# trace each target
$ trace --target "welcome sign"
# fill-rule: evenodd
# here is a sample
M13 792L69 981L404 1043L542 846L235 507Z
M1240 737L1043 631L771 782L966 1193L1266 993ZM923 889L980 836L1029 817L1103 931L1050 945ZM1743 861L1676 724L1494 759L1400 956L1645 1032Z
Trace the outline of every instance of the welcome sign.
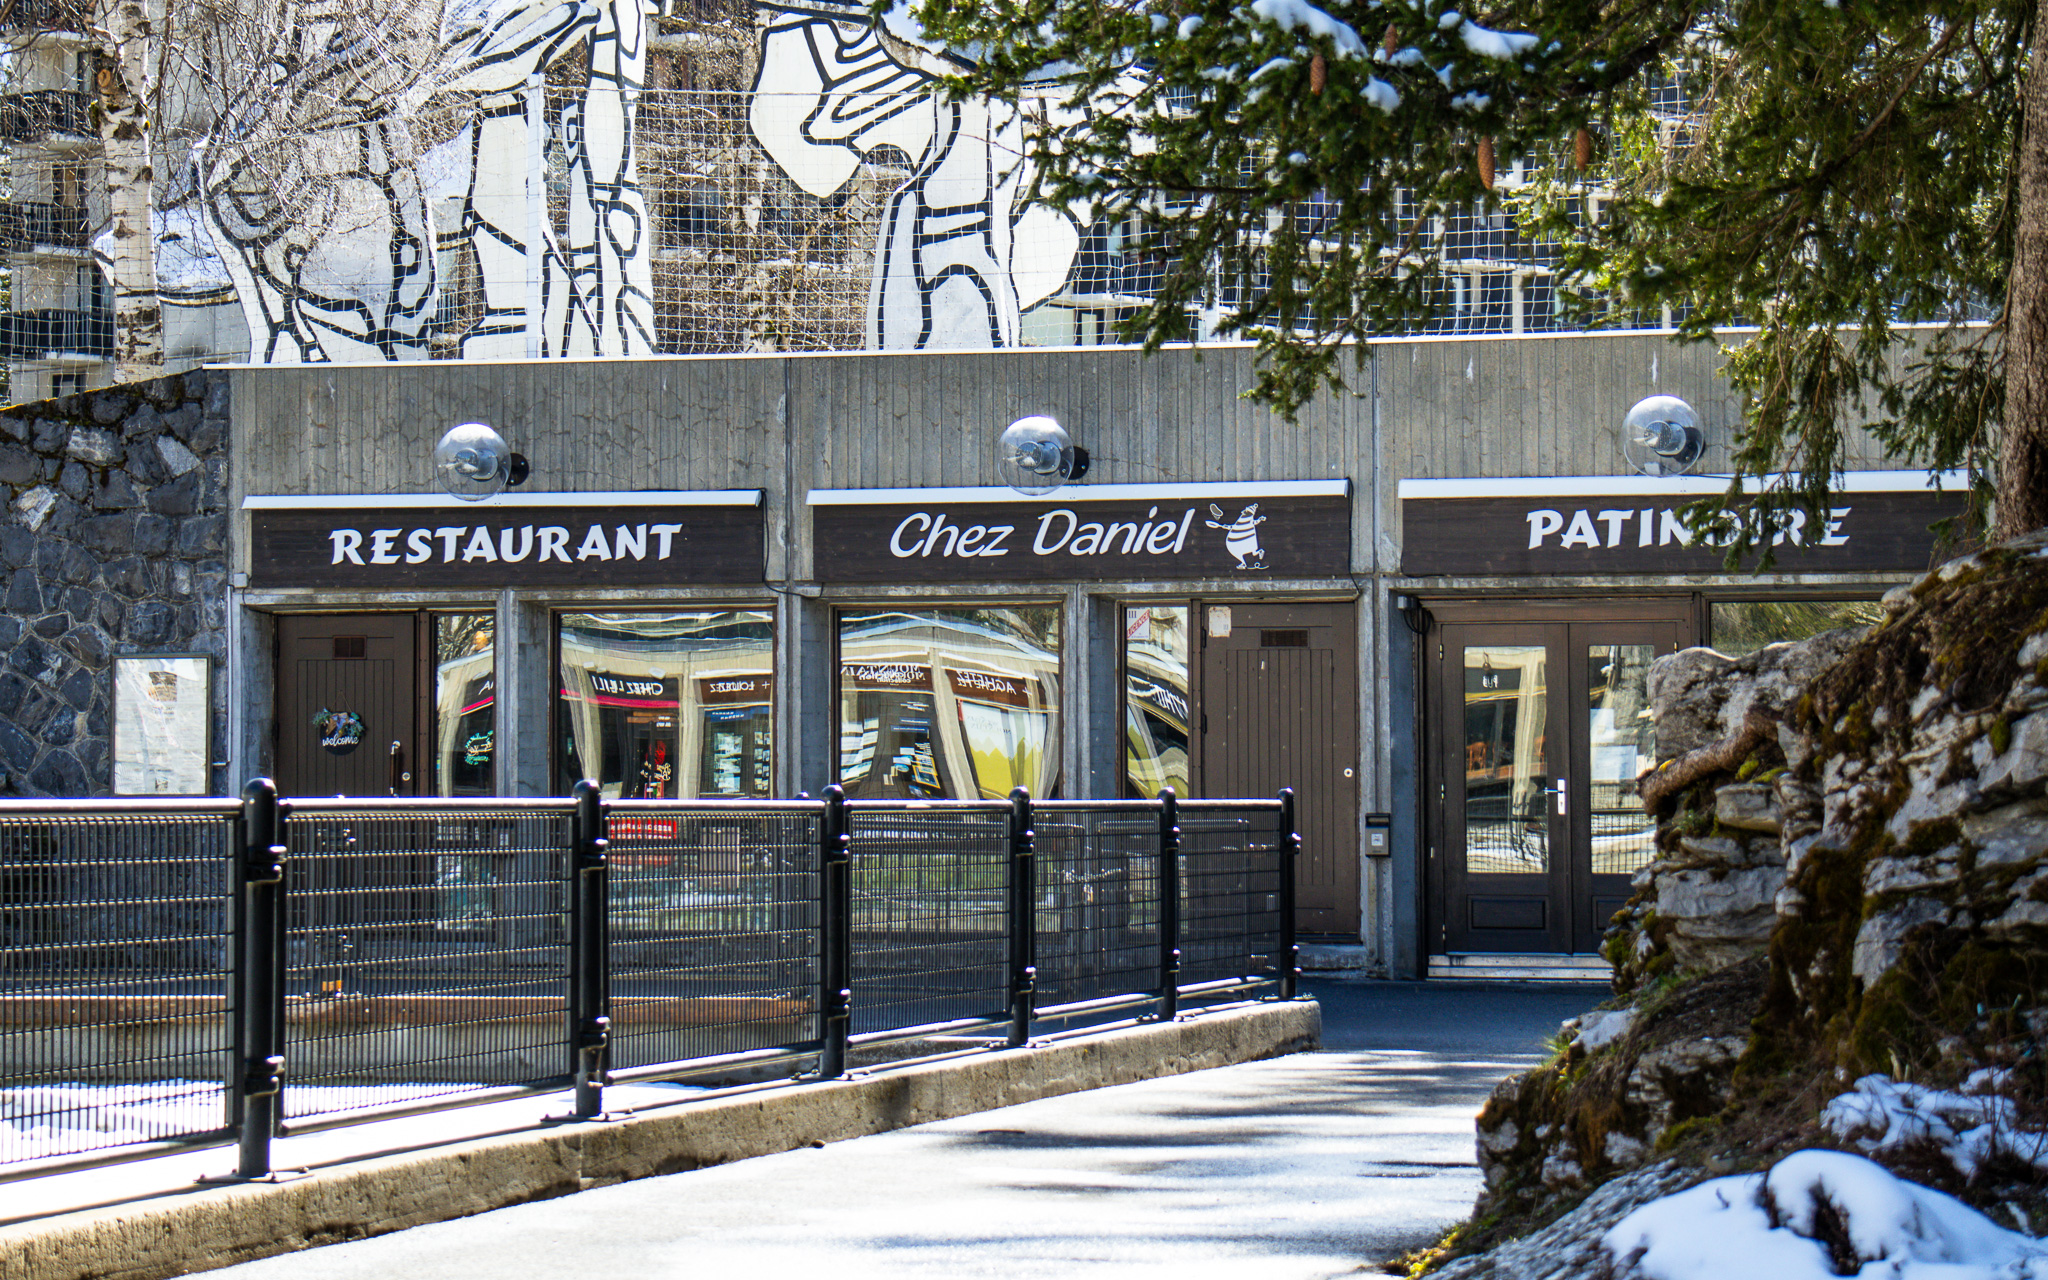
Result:
M761 582L765 575L764 528L760 490L506 495L474 504L436 497L364 495L248 498L251 587L323 587L397 589L555 585L634 586Z
M1070 485L1038 497L1003 488L816 490L808 496L813 518L814 575L819 581L892 583L1087 580L1231 579L1249 581L1339 576L1349 574L1351 506L1348 480L1173 485Z

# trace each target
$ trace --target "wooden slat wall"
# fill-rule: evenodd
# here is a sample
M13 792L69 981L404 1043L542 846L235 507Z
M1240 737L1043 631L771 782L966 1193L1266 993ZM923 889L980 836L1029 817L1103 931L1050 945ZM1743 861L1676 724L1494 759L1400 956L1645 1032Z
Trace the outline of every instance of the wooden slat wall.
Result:
M459 420L489 420L533 463L536 490L762 488L768 491L771 577L811 576L802 507L807 489L993 484L1000 427L1030 412L1058 417L1093 454L1092 483L1351 477L1355 484L1354 572L1394 571L1399 546L1395 484L1403 477L1590 475L1624 473L1618 430L1628 407L1646 394L1679 394L1699 409L1711 439L1726 440L1740 407L1718 375L1718 353L1647 334L1397 341L1375 344L1371 369L1349 371L1354 393L1319 396L1292 425L1241 397L1254 376L1251 348L1235 345L1145 354L1126 348L685 358L613 361L243 368L233 375L235 493L437 493L427 458L438 434ZM1724 446L1704 458L1705 471L1725 468ZM1866 441L1856 464L1884 465Z

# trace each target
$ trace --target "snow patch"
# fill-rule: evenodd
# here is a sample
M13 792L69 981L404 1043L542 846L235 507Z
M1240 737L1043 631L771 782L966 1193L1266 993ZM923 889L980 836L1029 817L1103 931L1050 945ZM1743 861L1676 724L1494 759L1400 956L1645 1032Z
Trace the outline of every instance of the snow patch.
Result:
M1720 1178L1639 1206L1602 1237L1619 1275L1655 1280L1723 1280L1730 1276L1769 1277L1773 1280L1822 1280L1844 1274L1893 1280L2032 1280L2048 1276L2048 1245L2000 1227L1954 1198L1897 1177L1868 1159L1846 1153L1812 1150L1789 1155L1766 1174ZM1846 1274L1831 1264L1829 1246L1814 1236L1823 1230L1854 1253L1860 1269Z
M1837 1138L1853 1142L1863 1152L1888 1151L1922 1144L1936 1146L1965 1178L1973 1177L1986 1162L2006 1156L2048 1173L2048 1132L2018 1129L2013 1101L1997 1093L2007 1086L2007 1073L1986 1069L1970 1075L1959 1093L1894 1081L1881 1073L1865 1076L1823 1108L1819 1119L1824 1130Z
M1179 39L1184 40L1190 39L1203 24L1203 18L1199 15L1189 15L1181 20L1176 30Z
M1533 34L1494 31L1466 20L1459 31L1466 48L1480 56L1505 61L1512 61L1525 51L1538 43L1539 37Z
M1251 11L1259 17L1286 30L1302 30L1312 37L1325 37L1332 40L1341 57L1366 57L1368 48L1351 26L1303 0L1252 0Z

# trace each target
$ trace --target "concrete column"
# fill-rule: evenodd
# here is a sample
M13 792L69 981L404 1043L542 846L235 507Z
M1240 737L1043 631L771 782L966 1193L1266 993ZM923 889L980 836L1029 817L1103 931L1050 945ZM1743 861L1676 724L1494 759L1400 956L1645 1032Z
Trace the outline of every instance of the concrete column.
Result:
M1388 773L1387 809L1392 813L1391 857L1384 860L1386 923L1383 930L1390 978L1413 980L1422 978L1429 948L1423 936L1422 898L1427 852L1422 845L1422 745L1416 732L1418 672L1426 637L1416 637L1399 616L1393 616L1382 632L1387 656L1387 751L1383 753ZM1374 595L1384 597L1384 589L1375 585Z
M275 717L275 615L242 607L240 590L231 588L228 594L228 654L223 677L229 684L227 705L229 717L227 769L214 771L214 783L226 795L238 795L245 782L260 776L274 776L275 762L272 728Z
M500 592L495 611L496 721L497 790L501 795L520 797L549 796L557 791L552 777L551 702L553 690L551 613L544 603L523 598L513 589Z
M805 791L815 797L837 779L837 679L833 609L821 599L788 592L779 597L776 637L776 692L774 713L776 741L776 793L785 798Z
M1062 603L1062 666L1061 711L1062 791L1067 798L1113 798L1121 793L1121 706L1118 674L1120 663L1120 609L1117 600L1093 595L1085 588L1070 591Z

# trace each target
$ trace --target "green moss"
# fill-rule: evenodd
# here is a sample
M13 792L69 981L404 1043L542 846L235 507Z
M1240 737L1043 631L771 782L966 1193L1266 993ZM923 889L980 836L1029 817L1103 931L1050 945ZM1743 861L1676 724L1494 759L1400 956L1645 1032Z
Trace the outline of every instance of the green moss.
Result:
M1723 1127L1724 1120L1718 1114L1697 1116L1675 1123L1663 1131L1656 1140L1655 1150L1660 1153L1667 1153L1690 1139L1709 1134Z
M2002 714L1993 720L1987 731L1986 736L1996 754L2001 755L2005 754L2011 746L2012 728L2009 717Z

